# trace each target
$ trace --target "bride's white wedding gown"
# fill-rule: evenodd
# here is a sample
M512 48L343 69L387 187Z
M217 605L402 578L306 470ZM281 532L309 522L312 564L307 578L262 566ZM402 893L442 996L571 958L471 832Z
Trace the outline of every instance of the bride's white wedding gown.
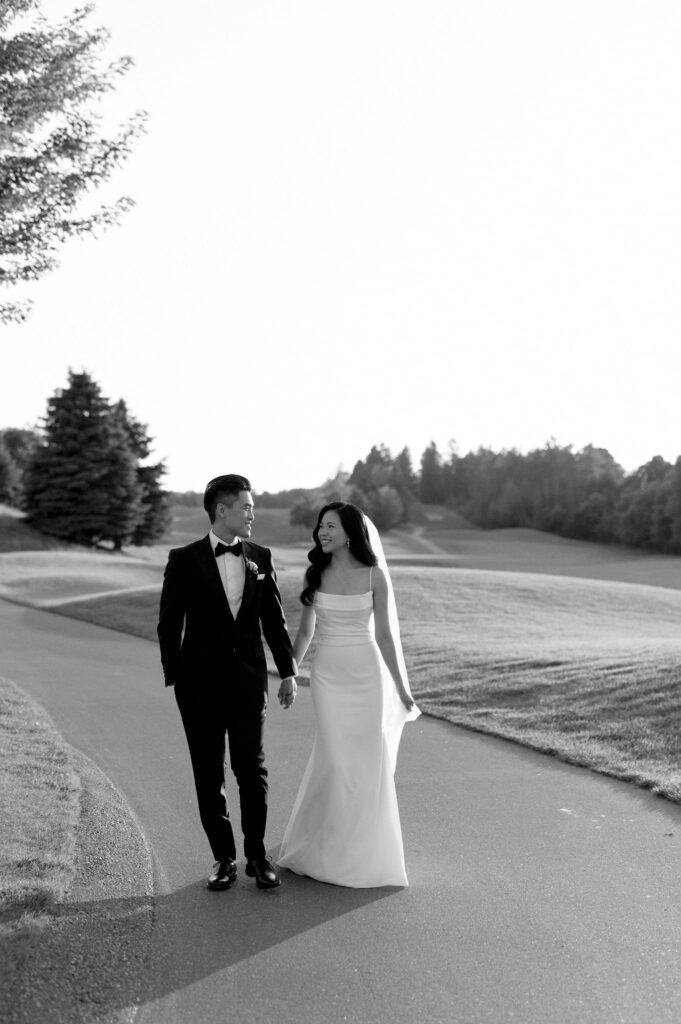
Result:
M315 598L317 644L310 684L317 725L313 747L284 836L278 860L280 866L322 881L350 887L408 886L393 769L403 723L419 714L417 709L407 712L398 695L373 636L373 594L334 595L317 592Z

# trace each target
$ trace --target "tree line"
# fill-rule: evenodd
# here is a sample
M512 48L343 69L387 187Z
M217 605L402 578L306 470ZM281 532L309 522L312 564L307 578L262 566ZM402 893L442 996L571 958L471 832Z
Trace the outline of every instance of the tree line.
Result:
M486 529L526 527L567 537L604 543L616 543L668 553L681 554L681 456L672 464L657 455L632 473L626 473L607 450L590 445L578 450L551 442L524 455L514 449L498 451L483 447L461 456L453 444L444 456L432 441L421 455L419 470L415 471L407 448L394 457L385 445L373 446L364 460L358 460L350 474L341 474L315 494L298 500L291 510L291 522L313 527L320 502L339 498L352 501L367 511L380 529L389 529L412 519L421 504L447 505L474 525Z
M626 473L607 450L589 445L575 452L571 447L549 443L524 455L514 450L496 452L485 447L461 457L453 451L448 460L436 458L436 449L431 448L426 491L429 500L437 499L449 504L472 522L484 528L529 527L573 538L608 543L617 543L669 553L681 553L681 456L672 464L657 455L631 473Z
M50 397L41 430L9 428L0 431L0 500L25 511L28 524L45 534L88 546L108 541L116 551L125 544L148 545L161 538L171 522L169 495L160 485L166 470L164 462L148 463L153 448L147 427L132 416L123 400L110 402L88 373L69 371L68 385Z
M372 519L379 530L388 530L412 519L420 502L420 479L414 470L409 449L405 448L394 457L385 445L372 446L365 460L358 460L350 474L339 470L335 477L316 490L304 492L299 497L297 492L285 492L295 498L291 508L290 519L291 525L302 525L312 529L316 523L319 510L324 504L334 500L350 501L362 508ZM267 495L268 504L276 504L278 496Z

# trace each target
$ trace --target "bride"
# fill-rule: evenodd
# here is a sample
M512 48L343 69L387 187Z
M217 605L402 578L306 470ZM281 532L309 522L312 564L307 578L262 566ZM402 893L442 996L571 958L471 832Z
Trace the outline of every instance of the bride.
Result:
M351 503L331 502L320 511L301 598L304 609L294 645L294 656L300 665L316 630L316 646L310 685L316 721L314 744L282 843L278 865L315 879L351 887L408 886L394 779L396 756L403 725L420 714L410 693L401 647L393 591L378 532L372 522Z

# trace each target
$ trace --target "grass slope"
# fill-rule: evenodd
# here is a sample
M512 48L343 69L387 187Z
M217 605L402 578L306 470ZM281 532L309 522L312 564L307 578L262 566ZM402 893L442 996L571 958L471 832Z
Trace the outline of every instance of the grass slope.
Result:
M605 545L565 538L529 529L511 529L484 531L475 529L446 529L435 525L406 532L397 529L386 537L386 553L393 564L519 572L546 574L647 584L681 589L681 557L658 554L617 545Z
M454 723L507 738L646 787L681 803L681 636L681 559L567 540L527 530L480 531L434 509L412 530L393 531L386 539L386 551L391 559L412 685L423 710ZM74 834L79 812L79 780L69 762L69 753L42 710L0 679L0 922L0 937L61 898L72 876ZM160 585L168 548L189 542L208 530L203 511L179 508L167 543L128 556L69 548L29 530L15 513L0 511L0 595L155 641ZM293 633L300 617L299 593L310 531L290 527L286 510L259 510L254 538L274 547L287 617Z
M412 683L424 710L461 725L499 735L650 787L681 801L678 742L680 710L676 695L680 664L681 559L569 540L527 530L478 531L432 510L414 530L389 533L386 547L392 562ZM133 556L83 552L11 553L0 556L0 594L155 641L159 590L168 547L188 542L207 530L203 510L178 508L169 543ZM266 509L258 514L255 536L274 546L290 631L295 632L300 614L298 598L310 532L290 527L286 510Z
M72 765L70 753L44 711L8 681L0 679L0 936L31 920L34 915L48 909L63 896L72 878L74 855L75 833L79 817L80 780Z
M494 734L646 786L681 802L681 632L681 591L643 585L545 575L435 568L397 567L394 578L411 681L422 710L460 725ZM154 640L158 607L158 591L64 604L54 610ZM279 580L290 630L294 633L300 616L300 572L284 571Z
M61 551L43 552L9 552L0 556L0 597L41 607L48 607L52 604L93 594L146 586L159 586L162 578L161 558L166 554L160 552L157 561L115 554L84 551Z
M681 803L681 592L634 584L495 572L431 570L425 578L411 568L396 573L396 587L412 681L423 709L457 724L498 735L653 789Z

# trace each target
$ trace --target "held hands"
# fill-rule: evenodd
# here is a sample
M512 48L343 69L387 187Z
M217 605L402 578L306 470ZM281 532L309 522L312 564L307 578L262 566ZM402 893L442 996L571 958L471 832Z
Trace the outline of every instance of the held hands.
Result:
M413 697L403 688L399 686L398 690L398 694L401 701L405 707L407 711L411 711L415 704Z
M278 692L278 697L280 704L284 709L288 709L293 705L297 692L296 678L292 676L282 680Z

